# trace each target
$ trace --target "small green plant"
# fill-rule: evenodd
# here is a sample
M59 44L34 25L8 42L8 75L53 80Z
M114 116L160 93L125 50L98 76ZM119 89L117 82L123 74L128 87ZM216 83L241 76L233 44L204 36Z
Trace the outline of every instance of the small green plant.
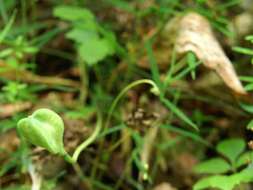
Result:
M253 151L245 151L246 143L242 139L236 138L231 138L220 142L216 147L216 151L222 156L210 159L200 163L194 168L194 171L199 174L206 174L211 175L199 180L193 187L194 190L199 190L209 188L217 188L223 190L232 190L236 186L242 184L240 183L245 183L252 182L253 180L252 164L251 164L253 156ZM232 173L230 175L227 173Z
M30 44L23 35L15 36L8 36L8 32L9 33L14 22L16 16L16 12L14 12L8 23L0 33L0 44L4 47L0 49L0 59L3 59L9 67L23 69L31 66L33 64L25 62L27 61L27 56L29 55L33 55L38 52L38 48Z
M76 62L78 63L81 73L81 80L83 87L80 91L80 100L84 103L86 99L88 94L89 79L88 74L89 67L88 69L87 66L93 66L104 59L108 56L111 56L118 52L122 52L122 49L117 42L116 37L113 32L102 27L96 20L96 18L93 13L89 10L78 6L65 5L61 5L54 8L53 12L54 16L59 18L65 21L69 22L70 26L68 32L66 33L66 37L71 40L75 41L75 46L77 50L77 57Z
M27 84L13 81L9 81L1 88L2 92L0 95L0 102L9 102L11 103L24 100L31 100L34 96L33 94L29 92L29 89Z
M76 148L72 157L65 151L63 143L64 124L61 118L58 114L51 110L47 109L40 109L35 111L32 115L22 119L18 122L17 127L18 131L22 138L23 138L32 144L38 146L42 147L49 151L50 153L62 156L70 163L75 163L77 160L80 154L98 135L101 128L101 118L98 119L98 123L95 130L93 134Z
M97 23L96 19L92 12L87 9L79 7L73 6L68 6L64 5L60 6L54 8L54 16L58 17L63 20L68 21L71 23L70 31L67 32L66 37L74 41L77 45L78 53L83 60L89 65L93 65L105 58L106 56L115 54L117 46L116 38L113 33L105 29Z

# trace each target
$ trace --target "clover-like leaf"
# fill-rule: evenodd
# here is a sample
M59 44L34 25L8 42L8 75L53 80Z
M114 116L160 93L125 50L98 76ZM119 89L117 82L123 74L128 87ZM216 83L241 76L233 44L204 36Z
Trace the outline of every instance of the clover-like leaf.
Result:
M17 125L18 130L21 136L22 136L28 141L34 145L42 147L54 154L65 155L66 153L64 149L63 141L64 125L64 124L60 116L53 111L48 109L43 108L36 111L30 116L26 118L20 120Z
M238 157L244 150L246 145L244 141L244 140L237 138L232 138L223 141L219 143L216 147L217 152L218 152L230 160L231 163L235 163L235 162Z
M196 166L195 165L194 171L197 173L214 174L219 174L228 172L231 168L231 167L224 159L220 158L214 158L206 161L202 162Z

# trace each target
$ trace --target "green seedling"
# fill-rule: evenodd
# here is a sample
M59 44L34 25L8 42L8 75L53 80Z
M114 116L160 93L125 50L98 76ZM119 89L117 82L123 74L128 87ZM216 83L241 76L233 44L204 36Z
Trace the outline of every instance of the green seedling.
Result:
M60 116L54 112L48 109L40 109L36 111L32 114L32 115L20 120L18 123L18 131L29 141L33 144L42 147L46 149L50 152L54 154L58 154L64 156L66 153L64 149L63 142L64 123L63 122Z
M76 43L78 53L83 61L84 61L89 65L93 65L102 60L107 56L114 55L119 47L118 43L117 43L115 35L110 31L106 30L101 26L97 22L93 13L89 10L84 8L73 6L62 5L54 8L53 12L54 16L59 18L70 23L70 30L67 32L66 37L72 40Z
M77 160L80 154L89 144L93 142L99 133L101 126L101 118L98 119L98 123L94 132L89 138L82 143L76 148L72 157L65 151L63 141L64 125L63 121L59 115L53 111L49 109L39 109L29 116L20 120L17 125L18 132L23 138L32 144L37 146L42 147L49 151L50 153L62 156L70 163L75 163Z
M22 139L24 139L32 144L43 148L50 152L50 153L64 157L66 161L72 164L76 163L81 152L90 144L95 140L101 131L102 125L101 117L98 118L98 122L94 132L91 136L77 147L74 152L72 157L67 153L64 147L63 139L64 129L64 125L63 121L59 115L52 110L43 108L36 111L31 115L27 117L22 119L18 122L17 127L19 133ZM151 80L147 79L143 79L134 82L129 85L123 89L115 99L111 106L105 127L107 127L109 123L110 119L115 108L120 99L124 96L127 91L136 86L142 84L148 84L152 87L151 92L158 96L160 92L158 86ZM143 165L144 169L144 177L146 179L148 178L147 169L147 165ZM135 162L138 161L136 156ZM140 167L143 163L140 162ZM141 166L139 169L143 169Z
M194 169L195 172L199 174L208 174L209 176L201 179L194 185L193 190L200 190L210 188L217 188L223 190L232 190L237 186L243 183L248 183L253 181L253 177L252 162L253 155L253 151L245 151L246 143L242 139L236 138L231 138L233 139L228 139L221 142L216 146L216 151L222 155L221 157L216 157L202 162L197 165ZM229 175L228 173L233 173Z

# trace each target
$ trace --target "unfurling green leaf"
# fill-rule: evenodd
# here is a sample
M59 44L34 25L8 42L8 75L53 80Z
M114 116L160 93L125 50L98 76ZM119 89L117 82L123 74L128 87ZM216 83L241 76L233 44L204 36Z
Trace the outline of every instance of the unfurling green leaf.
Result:
M34 145L42 147L54 154L65 155L66 153L64 149L63 141L64 125L64 124L60 116L54 112L48 109L40 109L36 111L32 114L32 115L20 120L17 125L19 133L22 136L28 141Z

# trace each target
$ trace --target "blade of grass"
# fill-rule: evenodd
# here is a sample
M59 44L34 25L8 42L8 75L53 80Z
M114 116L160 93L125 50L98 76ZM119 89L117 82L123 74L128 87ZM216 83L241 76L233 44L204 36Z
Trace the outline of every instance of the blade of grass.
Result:
M253 105L251 105L243 103L239 103L240 107L247 112L252 113L253 113Z
M224 10L232 6L238 5L240 2L240 0L231 0L227 2L220 5L218 5L216 9L219 10Z
M54 37L58 34L64 31L64 30L57 28L53 29L51 31L47 31L47 32L35 38L31 41L31 44L36 46L40 48L43 46Z
M185 137L186 137L190 138L207 146L211 146L209 142L208 142L204 139L202 138L198 135L192 132L191 132L178 128L179 127L175 127L169 124L164 124L159 127L163 128L168 129L168 130L179 134Z
M178 80L182 78L194 69L195 68L187 67L184 69L176 75L173 79L174 80ZM201 61L198 61L195 66L196 68L200 63L201 65Z
M160 75L156 60L153 53L152 46L152 41L153 40L149 39L145 42L145 48L147 52L148 57L151 70L152 75L152 79L154 80L156 84L159 88L160 89L162 89L162 83L160 79Z
M194 80L196 79L196 75L195 68L197 64L197 62L196 57L194 53L190 51L190 52L187 53L187 62L189 66L191 69L191 75L193 80Z
M233 47L232 50L242 54L249 55L253 55L253 50L247 48L239 47Z
M164 105L168 107L174 114L182 120L193 128L193 129L198 130L198 129L197 125L192 122L190 118L185 115L180 109L176 107L173 103L166 99L162 97L161 98L161 102L165 104Z
M1 32L0 35L0 43L2 43L2 42L6 36L9 32L14 22L16 15L16 10L15 10L12 15L10 19L7 24Z
M242 81L247 82L253 82L253 77L249 76L241 76L238 78Z
M4 22L5 25L8 21L8 18L7 13L5 7L4 1L2 0L0 0L0 10L2 18Z
M249 83L251 84L248 84L243 88L247 91L252 91L253 89L253 83Z

